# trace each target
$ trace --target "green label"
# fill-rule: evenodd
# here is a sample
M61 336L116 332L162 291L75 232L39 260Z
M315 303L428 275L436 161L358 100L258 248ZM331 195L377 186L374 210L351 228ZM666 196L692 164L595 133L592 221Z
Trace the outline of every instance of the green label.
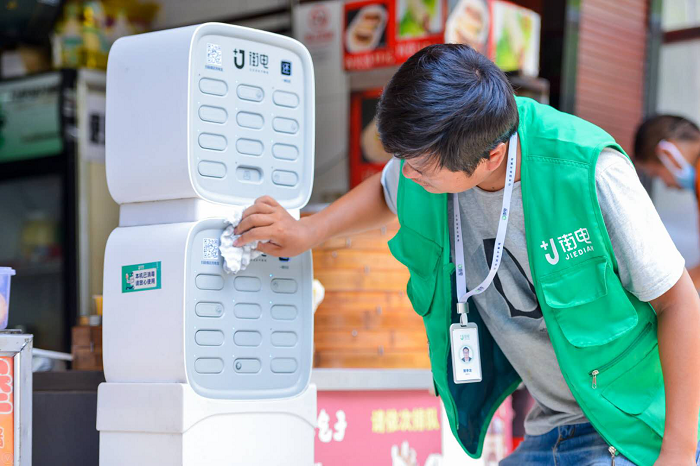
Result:
M161 261L148 263L125 266L122 266L122 293L126 293L140 291L155 290L161 288Z

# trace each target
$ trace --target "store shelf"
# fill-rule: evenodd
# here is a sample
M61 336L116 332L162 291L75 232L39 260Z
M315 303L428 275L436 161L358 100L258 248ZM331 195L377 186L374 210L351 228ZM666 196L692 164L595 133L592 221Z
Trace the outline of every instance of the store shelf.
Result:
M319 391L375 390L433 390L432 372L427 369L316 369L311 372L311 383L316 384Z

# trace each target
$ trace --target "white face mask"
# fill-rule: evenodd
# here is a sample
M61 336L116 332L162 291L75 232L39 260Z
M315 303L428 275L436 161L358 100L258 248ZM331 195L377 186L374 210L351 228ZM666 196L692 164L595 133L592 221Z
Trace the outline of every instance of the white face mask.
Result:
M671 161L666 152L658 152L658 156L663 165L673 174L677 182L682 188L695 191L696 187L696 169L685 159L676 145L665 140L661 140L658 144L659 148L668 152L676 163L675 164Z

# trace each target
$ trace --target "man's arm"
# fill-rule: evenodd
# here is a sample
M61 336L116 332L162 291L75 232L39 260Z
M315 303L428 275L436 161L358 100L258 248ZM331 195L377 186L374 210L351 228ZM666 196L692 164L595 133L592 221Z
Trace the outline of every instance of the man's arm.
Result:
M697 290L700 290L700 264L689 270L689 274L694 285Z
M699 264L694 267L689 269L688 271L692 280L696 290L700 290L700 264ZM698 201L700 204L700 192L698 195ZM700 226L700 218L699 221L698 225Z
M597 192L604 219L618 264L620 279L624 287L642 301L650 302L658 314L659 327L658 331L659 349L665 385L666 403L665 433L657 466L695 466L695 454L700 406L700 302L689 275L684 266L685 262L671 239L631 164L622 154L606 150L600 155L596 172Z
M243 233L235 245L241 246L252 241L270 239L270 243L261 243L257 249L267 254L285 257L295 256L335 236L347 235L381 227L393 220L395 216L386 203L381 182L381 173L377 173L320 212L303 218L297 221L271 197L265 196L260 198L244 212L243 219L235 231L236 235Z
M700 300L688 272L684 271L679 281L665 293L651 302L658 316L658 332L659 350L665 385L666 407L665 432L660 456L655 465L695 465L698 429L698 416L700 412Z

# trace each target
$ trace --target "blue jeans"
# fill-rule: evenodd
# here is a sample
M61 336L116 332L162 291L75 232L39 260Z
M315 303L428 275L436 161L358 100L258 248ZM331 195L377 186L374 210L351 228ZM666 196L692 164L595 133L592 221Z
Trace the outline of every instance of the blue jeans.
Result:
M499 466L539 466L543 465L560 466L611 466L612 458L607 445L603 439L595 430L590 423L563 426L553 429L546 434L534 436L526 435L524 440L513 453L499 463ZM636 466L630 461L619 453L615 458L615 466ZM700 466L700 457L696 453L696 463Z

